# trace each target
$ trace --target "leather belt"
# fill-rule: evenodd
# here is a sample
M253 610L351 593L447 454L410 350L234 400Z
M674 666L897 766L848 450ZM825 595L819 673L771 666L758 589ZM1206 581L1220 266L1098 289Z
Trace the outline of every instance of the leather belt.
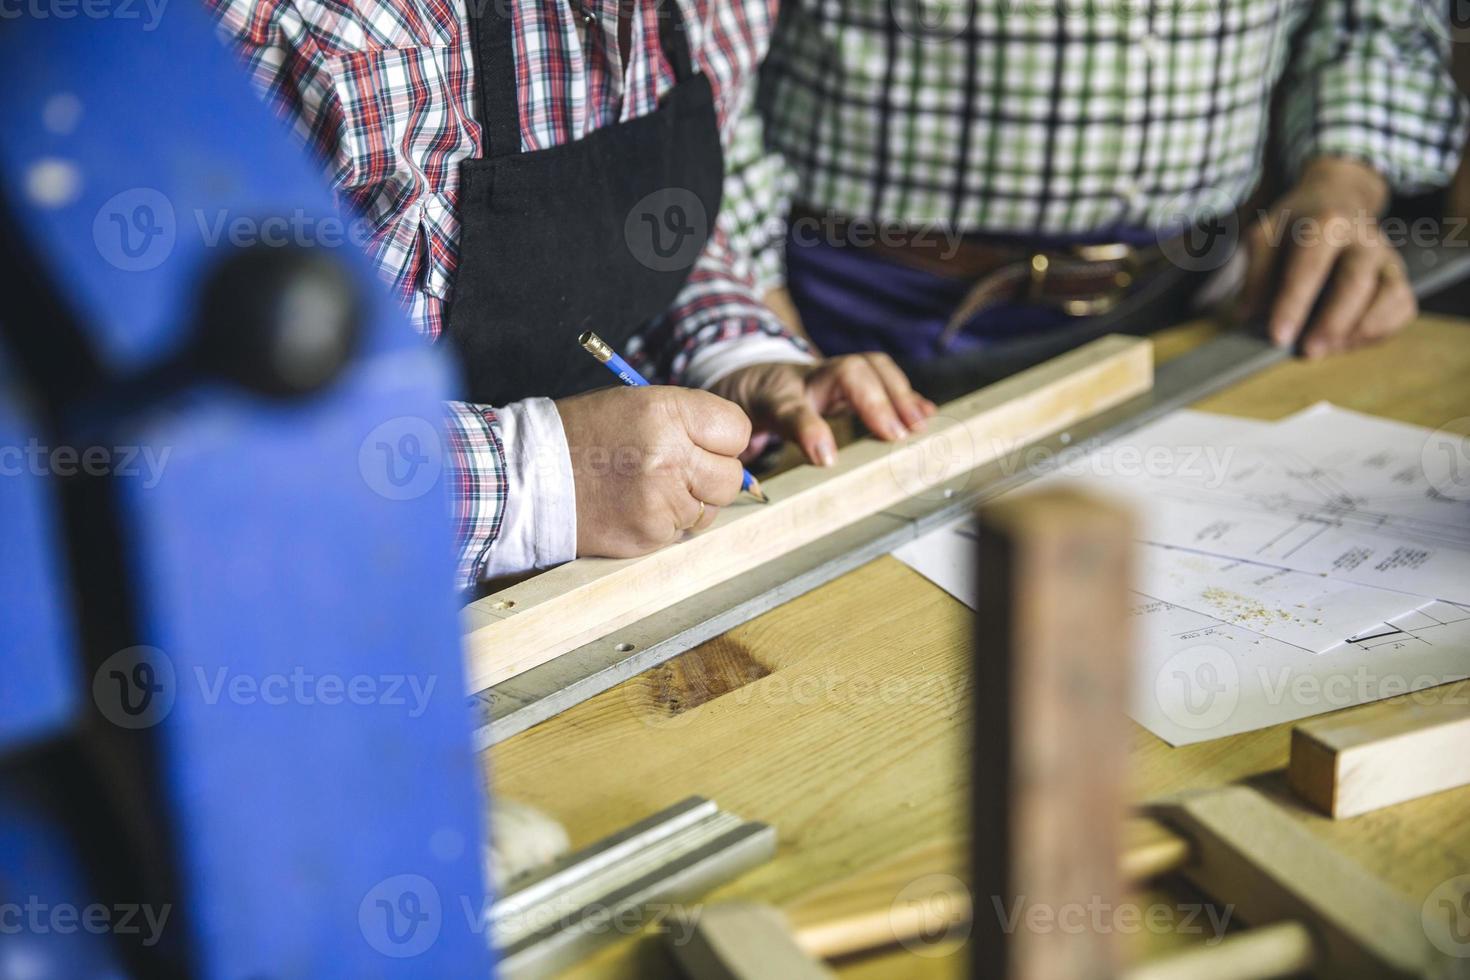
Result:
M1140 248L1121 242L1114 242L1033 249L1017 244L992 242L971 237L947 238L932 228L864 223L795 207L792 222L805 219L823 223L835 241L877 253L893 261L943 277L968 281L972 286L950 317L938 345L944 350L970 320L988 308L1004 303L1024 302L1049 307L1073 317L1095 316L1111 311L1139 283L1148 279L1168 262L1158 245Z

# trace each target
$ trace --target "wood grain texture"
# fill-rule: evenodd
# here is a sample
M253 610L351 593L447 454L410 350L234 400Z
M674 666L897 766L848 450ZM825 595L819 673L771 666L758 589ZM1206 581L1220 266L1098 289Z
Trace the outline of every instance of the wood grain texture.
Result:
M483 757L495 792L536 803L565 824L576 846L583 846L696 792L744 816L774 823L782 841L775 860L708 896L709 902L739 897L783 906L797 919L804 903L831 900L843 883L886 872L890 895L934 873L965 880L966 851L951 845L948 864L908 859L914 850L963 839L967 826L971 611L895 559L883 557L690 651L691 662L713 650L759 662L762 677L673 715L667 682L638 677L496 747ZM1291 794L1283 776L1292 725L1174 749L1142 728L1130 725L1131 800L1246 780L1280 804L1292 820L1418 906L1442 883L1470 871L1470 788L1453 790L1345 821L1332 821L1306 808ZM1470 416L1470 324L1427 317L1386 345L1317 362L1281 364L1196 406L1208 411L1276 419L1320 400L1432 427ZM833 964L842 980L957 980L967 975L963 931L946 944L905 947ZM621 942L569 972L570 980L654 980L675 975L660 945L641 935ZM1144 960L1201 944L1212 933L1176 928L1127 936L1132 960ZM1140 909L1176 910L1199 896L1160 885L1130 898ZM1192 325L1156 337L1160 357L1188 349L1210 335L1211 327ZM1415 695L1415 700L1470 697L1470 680ZM701 691L724 685L697 680Z
M895 444L866 439L843 448L833 468L801 466L764 483L770 504L739 503L723 510L710 529L636 560L579 559L471 603L464 612L470 691L484 689L643 618L1017 448L1146 391L1152 384L1152 352L1147 340L1109 336L943 406L922 434Z
M1445 426L1464 435L1470 431L1470 322L1454 318L1425 316L1392 341L1317 361L1292 359L1269 368L1195 404L1197 409L1250 418L1277 420L1325 399L1352 410L1434 428ZM1194 324L1167 332L1156 340L1159 364L1170 354L1181 353L1220 331L1211 324Z
M1293 732L1288 778L1296 794L1324 813L1340 820L1419 797L1470 784L1470 698L1461 703L1406 704L1375 704L1303 722Z
M1113 929L1028 928L1032 911L1061 920L1091 902L1115 909L1122 899L1117 855L1121 852L1130 646L1130 591L1135 534L1131 514L1123 507L1061 485L981 507L976 520L977 595L971 851L975 913L972 940L974 975L1002 980L1112 980L1119 958Z

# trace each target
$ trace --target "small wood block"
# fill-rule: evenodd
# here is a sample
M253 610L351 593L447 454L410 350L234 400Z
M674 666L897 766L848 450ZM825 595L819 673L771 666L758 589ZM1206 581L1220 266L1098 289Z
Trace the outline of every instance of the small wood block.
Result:
M1381 703L1321 718L1294 727L1288 780L1299 798L1334 818L1349 817L1430 794L1470 784L1470 703Z
M1307 924L1318 941L1317 975L1335 980L1376 979L1443 976L1444 959L1429 942L1420 919L1419 910L1357 864L1334 850L1287 812L1250 787L1230 786L1186 795L1150 806L1155 815L1190 839L1194 858L1180 870L1214 900L1233 906L1239 919L1252 927L1293 920Z
M691 931L673 930L667 933L667 945L685 976L695 980L830 980L834 974L799 948L783 915L771 906L746 902L724 902L704 906L694 913Z
M980 588L976 613L973 814L974 919L971 975L999 980L1106 980L1116 975L1117 952L1112 931L1028 928L1027 917L1033 910L1059 921L1079 905L1097 901L1115 906L1123 899L1120 872L1125 775L1132 521L1122 508L1061 486L982 507L977 521Z
M467 685L473 694L646 617L1019 448L1145 392L1152 386L1152 347L1146 339L1107 336L942 406L923 433L894 444L865 439L843 448L833 467L800 466L763 483L770 504L741 503L722 509L712 527L659 551L634 559L580 559L542 573L467 605L462 618L468 656Z

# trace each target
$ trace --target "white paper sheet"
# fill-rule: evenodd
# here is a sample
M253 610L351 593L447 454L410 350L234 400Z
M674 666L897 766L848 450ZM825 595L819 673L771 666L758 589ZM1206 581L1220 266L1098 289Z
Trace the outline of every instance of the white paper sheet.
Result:
M1057 472L1016 492L1025 493L1053 478L1086 484L1134 503L1143 527L1135 623L1137 632L1133 716L1174 746L1210 740L1470 677L1470 478L1456 452L1470 462L1470 446L1427 430L1319 405L1275 424L1190 412L1176 413L1094 453L1069 459ZM976 604L973 532L965 519L907 544L894 555L972 607Z
M1470 460L1470 445L1444 434L1320 404L1274 425L1190 412L1173 414L1032 484L1067 478L1125 497L1138 508L1146 541L1271 565L1374 587L1470 604L1470 494L1462 491L1468 480L1457 453Z
M1372 637L1344 645L1325 655L1316 655L1257 633L1140 595L1134 621L1138 639L1131 713L1138 722L1171 745L1187 745L1293 721L1470 677L1470 608L1438 602L1379 628Z
M1320 654L1142 593L1134 593L1135 658L1131 716L1170 745L1186 745L1262 728L1470 677L1470 608L1434 601ZM974 536L968 519L937 529L895 551L895 556L973 609L977 601Z
M1315 653L1330 652L1351 637L1421 607L1431 599L1349 583L1321 576L1206 554L1153 545L1139 548L1136 587L1140 592Z

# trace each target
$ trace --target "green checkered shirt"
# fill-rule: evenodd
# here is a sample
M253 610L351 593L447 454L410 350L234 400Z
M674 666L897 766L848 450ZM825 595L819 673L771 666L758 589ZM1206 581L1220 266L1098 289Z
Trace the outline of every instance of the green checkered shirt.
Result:
M733 155L735 173L773 202L761 215L776 213L786 193L812 208L849 216L982 232L1061 235L1162 228L1243 203L1260 177L1273 97L1279 96L1280 143L1292 174L1315 155L1347 156L1369 162L1401 192L1441 185L1452 175L1464 138L1466 107L1449 75L1449 12L1436 0L921 0L787 0L760 85L766 154ZM777 251L779 224L768 218L749 232L766 254Z

